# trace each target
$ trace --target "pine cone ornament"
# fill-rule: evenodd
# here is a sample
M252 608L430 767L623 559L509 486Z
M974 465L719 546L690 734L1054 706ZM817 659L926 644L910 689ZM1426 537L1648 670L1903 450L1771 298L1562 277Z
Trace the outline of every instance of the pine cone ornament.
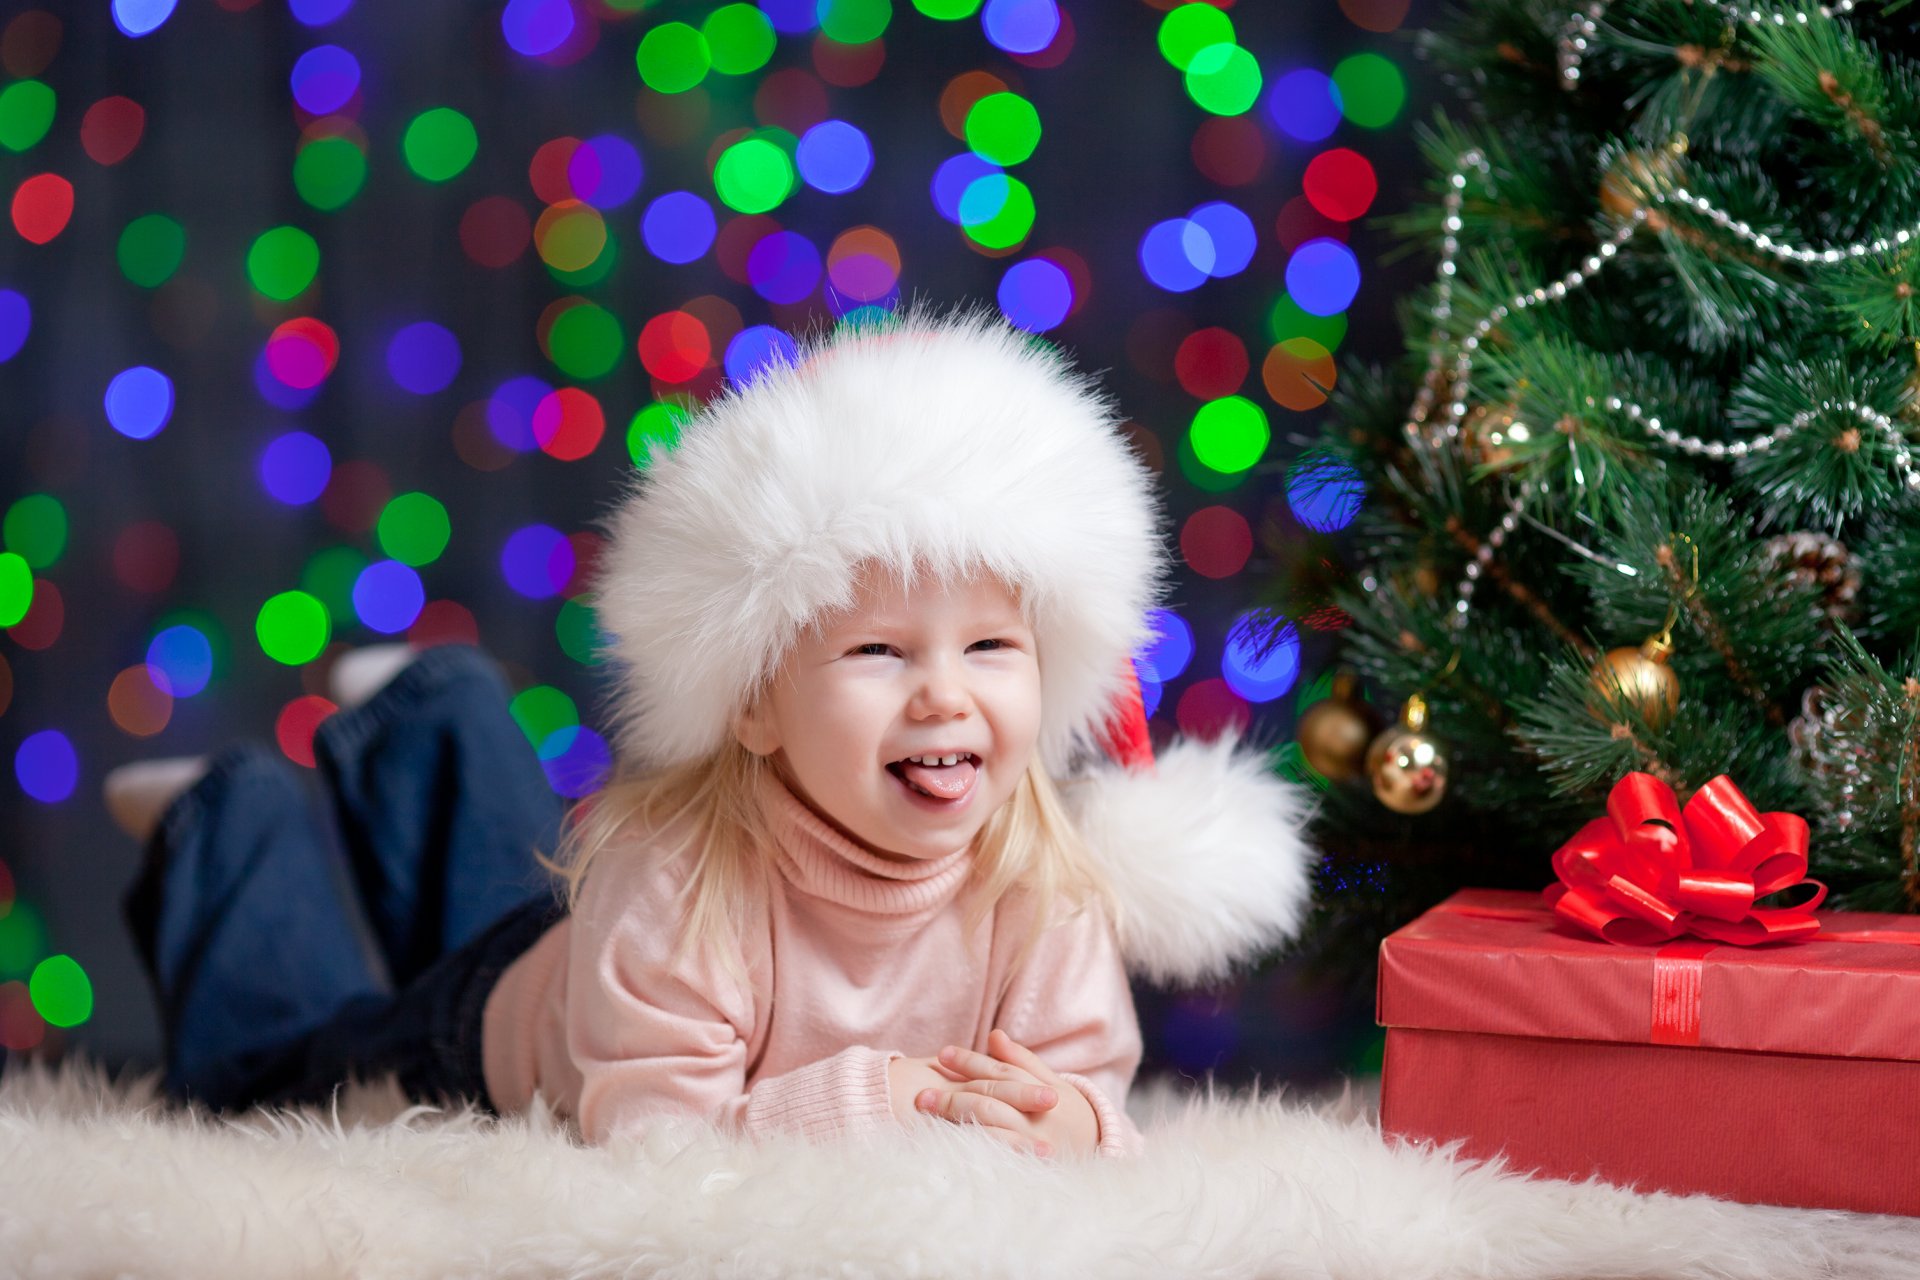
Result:
M1818 585L1822 591L1818 610L1828 621L1850 623L1857 613L1855 601L1861 584L1860 575L1849 549L1830 535L1811 531L1799 531L1771 538L1765 548L1789 582L1798 586Z
M1858 790L1872 761L1872 752L1860 744L1861 717L1834 704L1832 690L1816 685L1803 694L1801 714L1788 725L1792 762L1815 786L1816 802L1837 830L1845 832L1854 824Z

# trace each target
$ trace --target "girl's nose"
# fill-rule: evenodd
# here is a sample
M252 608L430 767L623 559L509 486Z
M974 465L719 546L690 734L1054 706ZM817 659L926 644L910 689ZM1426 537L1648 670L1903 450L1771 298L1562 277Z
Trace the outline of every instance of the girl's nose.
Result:
M970 708L971 697L962 673L957 664L942 661L929 664L924 668L913 698L913 709L916 715L923 716L935 715L952 716Z

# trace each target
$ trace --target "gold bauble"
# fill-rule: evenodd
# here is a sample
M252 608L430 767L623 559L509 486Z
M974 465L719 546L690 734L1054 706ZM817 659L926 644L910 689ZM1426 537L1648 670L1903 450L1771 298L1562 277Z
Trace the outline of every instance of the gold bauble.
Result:
M1312 705L1301 716L1296 727L1296 737L1307 763L1331 782L1342 783L1357 777L1361 773L1369 744L1377 732L1378 725L1369 708L1356 697L1354 677L1343 671L1335 676L1331 695Z
M1447 783L1448 759L1440 743L1426 732L1426 704L1417 694L1408 703L1400 723L1377 736L1367 751L1366 769L1377 799L1398 814L1417 815L1433 809L1444 797Z
M1592 683L1601 700L1601 705L1589 704L1595 715L1605 719L1607 709L1620 701L1633 708L1651 728L1663 728L1679 706L1680 682L1667 661L1671 653L1671 645L1660 637L1653 637L1637 647L1621 647L1608 651L1592 668Z

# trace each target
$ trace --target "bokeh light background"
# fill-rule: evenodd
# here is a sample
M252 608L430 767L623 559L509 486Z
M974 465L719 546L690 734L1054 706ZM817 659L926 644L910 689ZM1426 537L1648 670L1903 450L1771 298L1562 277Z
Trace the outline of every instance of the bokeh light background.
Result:
M1138 667L1155 726L1209 736L1229 721L1282 745L1301 706L1325 692L1330 611L1304 611L1278 648L1256 653L1240 624L1285 564L1347 527L1365 498L1354 478L1299 464L1329 390L1354 360L1395 351L1391 304L1408 282L1382 270L1369 216L1406 197L1409 0L782 0L702 4L644 0L74 0L0 6L0 628L0 1050L152 1062L159 1036L117 907L139 859L98 799L105 772L138 757L210 753L237 736L264 738L309 768L331 663L345 647L387 640L480 642L502 661L518 693L512 709L561 795L584 795L609 764L589 577L601 544L596 523L650 449L671 448L687 408L791 350L796 334L910 301L988 303L1105 376L1165 489L1182 578ZM1364 1004L1308 989L1285 967L1209 992L1139 994L1151 1069L1309 1079L1353 1067L1374 1040Z

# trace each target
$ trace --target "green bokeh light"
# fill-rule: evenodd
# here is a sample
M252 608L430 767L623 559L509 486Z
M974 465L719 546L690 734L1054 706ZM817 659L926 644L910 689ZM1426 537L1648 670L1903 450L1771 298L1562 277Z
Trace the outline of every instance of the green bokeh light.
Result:
M557 731L576 726L580 723L576 705L568 695L552 686L535 685L519 693L511 700L509 709L513 718L536 749Z
M979 10L983 0L913 0L915 8L925 16L940 20L957 20L970 17Z
M1271 438L1266 414L1256 404L1242 396L1234 395L1208 402L1197 411L1192 421L1189 437L1195 454L1202 463L1219 473L1231 475L1245 471L1259 461Z
M403 151L409 168L422 179L438 182L449 180L466 169L477 153L477 134L470 119L452 108L437 107L417 115L408 126L403 139Z
M77 1026L88 1020L93 1008L93 995L90 981L81 966L69 956L62 954L48 957L35 966L28 984L30 998L41 1017L50 1025L65 1028Z
M1010 92L1000 92L987 95L978 100L968 113L964 127L965 139L972 150L985 159L1002 166L1017 164L1029 158L1040 141L1042 130L1038 112L1025 98Z
M263 651L273 660L289 666L298 666L310 661L323 650L330 636L330 620L325 606L313 595L298 590L280 593L263 604L256 618L256 635Z
M0 146L15 152L21 152L37 144L47 133L55 116L56 98L54 91L43 83L30 79L15 82L0 92Z
M891 0L821 0L818 9L820 30L829 39L845 44L863 44L883 35L892 18Z
M1342 312L1329 316L1318 316L1306 311L1284 291L1277 299L1269 315L1269 330L1275 343L1281 343L1297 338L1309 338L1331 353L1336 351L1346 335L1348 327L1347 314Z
M282 301L294 299L314 281L319 265L318 245L309 234L293 226L282 226L269 230L256 239L248 254L247 270L254 287L265 296Z
M1380 128L1387 126L1397 117L1406 100L1406 85L1400 70L1393 62L1375 53L1358 53L1341 60L1334 68L1331 77L1339 93L1342 110L1348 120L1363 127Z
M716 163L714 178L716 193L727 206L741 213L764 213L778 207L793 190L795 179L793 161L781 147L765 137L751 137L736 143L724 151Z
M1161 54L1176 68L1186 72L1195 53L1214 45L1235 43L1235 31L1230 16L1209 4L1195 2L1181 5L1170 10L1161 21L1157 39Z
M1185 86L1190 97L1205 110L1220 116L1240 115L1250 109L1258 99L1263 82L1259 64L1250 52L1236 45L1222 43L1209 46L1195 53L1186 69Z
M570 308L556 318L549 332L548 345L552 362L572 377L584 380L600 377L612 370L619 361L625 342L620 322L610 312L592 303L580 303Z
M183 260L186 240L184 228L176 220L161 214L150 214L134 219L125 227L118 241L116 255L121 270L128 280L143 287L155 288L164 283L174 274Z
M667 22L649 30L640 42L636 54L636 65L643 82L657 92L672 94L684 92L698 86L710 70L712 60L706 37L697 29L683 22Z
M313 141L301 148L294 162L293 177L296 191L310 206L323 211L332 211L350 202L361 190L367 175L366 159L360 148L346 137L325 137Z
M376 534L379 544L388 556L416 568L431 564L443 554L450 538L450 524L446 507L430 495L417 491L399 495L389 501L379 517Z
M722 6L707 16L701 27L701 33L705 38L713 71L727 75L745 75L758 70L770 60L776 48L776 34L765 14L754 4L735 3Z
M45 953L47 941L44 923L38 911L30 903L16 898L9 913L0 917L0 982L26 978L36 963Z
M1194 452L1189 433L1180 433L1177 437L1176 455L1179 472L1193 487L1205 493L1216 494L1229 493L1241 487L1247 478L1247 473L1221 473L1203 463Z
M330 616L345 623L358 620L352 597L353 589L360 575L371 562L367 556L353 547L337 546L320 551L309 560L301 575L300 582L301 589L319 600Z
M656 403L644 407L635 414L627 430L626 442L629 455L636 467L644 469L649 465L649 445L655 446L655 452L664 452L676 446L680 438L680 426L689 416L686 410L677 405L666 403Z
M595 665L598 661L602 636L598 627L597 616L588 597L565 600L556 618L556 636L561 648L567 655L583 665Z
M977 243L992 249L1010 249L1020 244L1031 231L1035 215L1035 207L1030 189L1020 179L1007 175L989 174L970 183L960 201L959 210L963 231Z
M21 621L29 611L34 593L32 572L28 562L17 553L0 551L0 627L10 627Z
M32 569L45 569L56 563L64 551L68 540L69 522L63 505L50 494L34 494L22 497L10 506L0 527L0 546L22 558Z

